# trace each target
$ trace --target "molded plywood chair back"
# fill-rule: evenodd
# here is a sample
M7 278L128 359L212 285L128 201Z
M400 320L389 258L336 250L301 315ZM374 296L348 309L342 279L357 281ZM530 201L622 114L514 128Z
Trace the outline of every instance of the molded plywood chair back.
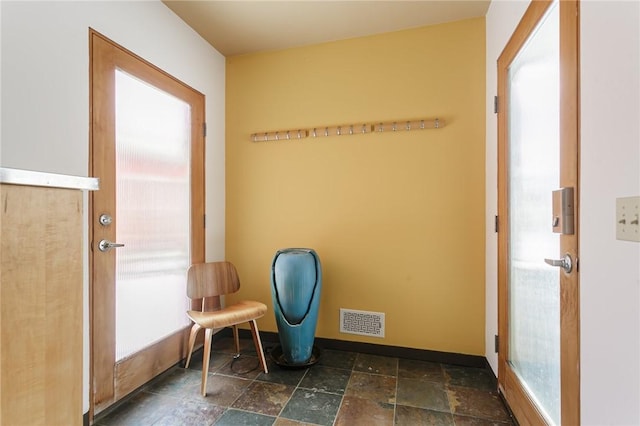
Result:
M229 262L211 262L192 265L188 270L187 285L187 296L191 299L202 299L203 311L188 311L187 314L194 323L190 332L188 356L185 366L188 369L197 334L201 328L205 330L201 392L206 397L206 387L213 330L231 326L233 330L237 353L240 353L237 325L248 321L250 325L254 342L261 366L264 372L268 373L267 367L256 321L266 313L267 308L265 304L254 301L242 301L215 311L204 311L205 298L229 294L237 292L240 287L240 281L236 268Z

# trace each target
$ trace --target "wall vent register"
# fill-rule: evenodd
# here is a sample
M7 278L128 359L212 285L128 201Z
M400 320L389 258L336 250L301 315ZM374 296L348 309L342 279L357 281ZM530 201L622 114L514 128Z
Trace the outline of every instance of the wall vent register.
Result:
M383 313L346 309L340 308L340 332L343 333L353 334L383 338L385 335L385 314Z

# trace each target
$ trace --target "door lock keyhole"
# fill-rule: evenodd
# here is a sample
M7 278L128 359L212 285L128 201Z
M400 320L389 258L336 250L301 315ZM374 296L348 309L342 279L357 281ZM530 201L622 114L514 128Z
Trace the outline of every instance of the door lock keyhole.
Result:
M106 214L101 214L99 218L99 223L103 226L109 226L112 222L112 217L108 214L104 213Z

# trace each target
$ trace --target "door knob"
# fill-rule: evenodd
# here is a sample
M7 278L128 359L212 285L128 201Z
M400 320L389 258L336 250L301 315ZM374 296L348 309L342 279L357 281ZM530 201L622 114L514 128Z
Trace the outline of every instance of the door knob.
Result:
M545 258L544 261L551 266L560 267L568 274L573 270L573 264L571 256L567 253L562 259L549 259Z
M102 239L98 244L98 249L103 252L107 252L114 248L120 247L124 247L124 244L115 243Z

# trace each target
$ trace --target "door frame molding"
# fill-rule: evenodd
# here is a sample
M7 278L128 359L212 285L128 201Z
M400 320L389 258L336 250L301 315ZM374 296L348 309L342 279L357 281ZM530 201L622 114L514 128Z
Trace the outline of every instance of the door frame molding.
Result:
M109 190L115 193L115 179L106 179L102 176L96 176L104 166L115 162L114 150L106 149L107 144L115 144L115 97L110 88L115 86L115 76L110 72L118 68L137 76L143 76L145 81L189 103L192 109L191 142L191 263L202 262L205 258L204 212L205 208L205 182L204 175L205 147L204 140L205 100L204 95L147 61L89 27L89 102L90 106L89 163L89 176L100 177L101 191ZM89 236L90 244L89 271L90 364L89 369L90 391L90 418L173 365L185 357L190 327L185 328L150 346L116 363L115 358L115 290L113 286L103 285L106 277L96 275L95 242L105 238L115 242L115 222L108 228L98 226L96 218L110 206L98 200L96 192L89 195ZM106 257L99 259L115 268L115 256ZM103 274L113 282L113 274Z
M560 26L560 153L561 171L559 187L574 187L575 235L562 235L560 239L560 253L569 253L575 261L576 271L569 275L560 272L560 336L561 424L580 424L580 350L578 241L579 233L579 108L579 0L559 0ZM516 418L521 424L545 424L544 418L520 384L518 377L507 367L509 350L508 317L508 243L509 239L508 222L508 124L507 120L508 102L507 74L509 65L527 40L553 2L552 0L533 0L530 4L503 51L498 59L498 97L500 104L498 115L498 212L500 219L498 229L498 328L499 334L498 369L499 387Z

